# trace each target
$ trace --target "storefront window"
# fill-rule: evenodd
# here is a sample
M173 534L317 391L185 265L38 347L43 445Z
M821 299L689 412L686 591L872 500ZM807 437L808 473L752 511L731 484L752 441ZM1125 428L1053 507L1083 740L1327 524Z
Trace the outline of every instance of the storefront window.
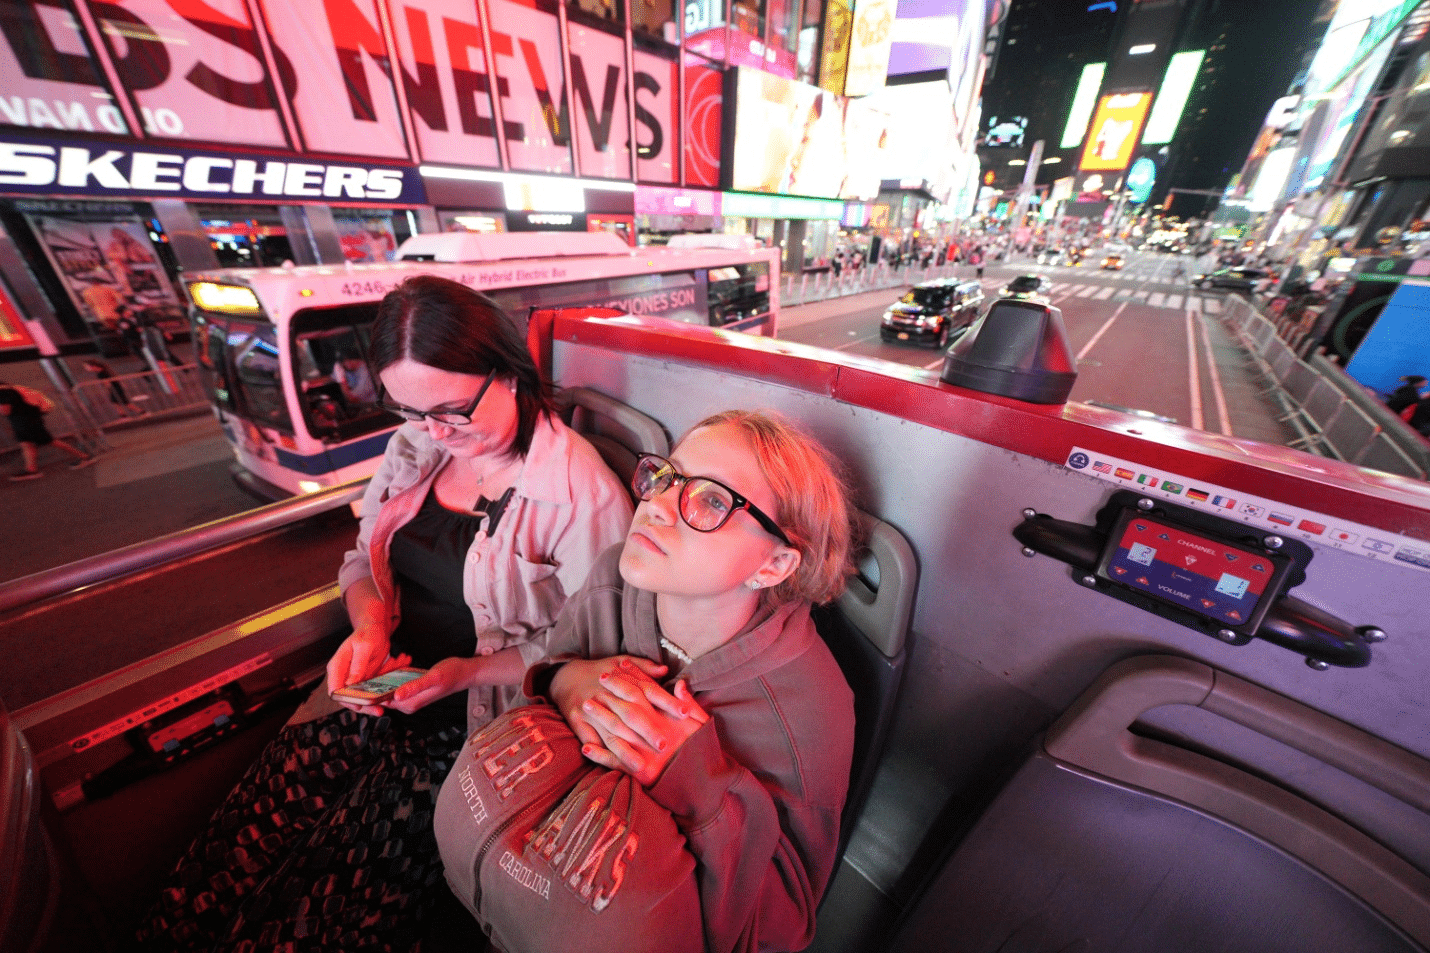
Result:
M332 211L346 261L358 263L391 261L395 259L397 248L412 232L406 211L344 208L335 207Z
M496 233L506 231L505 216L503 212L461 211L441 211L438 213L442 231L451 232Z
M573 22L596 26L601 24L619 26L623 21L622 0L569 0L567 7L568 18ZM638 4L641 0L635 0Z
M825 4L824 0L804 0L798 43L797 61L799 78L804 83L816 84L821 42L820 35L820 27L823 21Z
M277 266L293 258L293 252L277 206L195 204L193 210L209 238L221 267L262 267Z
M674 0L630 0L631 6L632 26L635 33L642 36L661 40L675 46L679 41L675 13Z
M767 0L767 17L769 25L769 45L794 53L797 49L798 31L796 25L799 6L799 0Z

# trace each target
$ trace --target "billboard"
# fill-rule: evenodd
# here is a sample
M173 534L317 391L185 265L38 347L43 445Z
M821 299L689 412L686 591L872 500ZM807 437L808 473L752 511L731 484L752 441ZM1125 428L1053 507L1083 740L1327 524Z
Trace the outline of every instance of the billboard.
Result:
M1084 66L1082 70L1059 147L1064 149L1076 147L1082 143L1086 132L1089 119L1092 114L1106 69L1107 63L1092 63Z
M1187 100L1201 67L1205 51L1198 50L1178 53L1172 57L1164 76L1142 138L1142 144L1165 144L1171 141L1178 125Z
M677 178L679 78L675 59L638 48L628 60L622 39L572 23L565 38L572 55L563 63L561 28L554 0L210 0L8 0L0 17L0 125L36 130L136 136L188 146L205 143L499 168L497 116L512 170L571 173L630 180L672 184Z
M1093 118L1079 167L1082 171L1119 171L1127 167L1138 140L1138 136L1152 100L1151 92L1116 94L1102 97Z
M742 66L736 70L734 135L729 188L741 191L862 200L877 196L882 160L887 147L889 116L862 102L833 95L823 89Z
M1024 144L1026 129L1029 121L1027 117L1019 116L1001 117L990 115L987 121L986 128L981 144L988 148L1011 147L1021 148Z
M848 96L862 96L873 92L885 85L892 41L892 29L897 5L895 0L856 0L854 8L851 40L843 93Z

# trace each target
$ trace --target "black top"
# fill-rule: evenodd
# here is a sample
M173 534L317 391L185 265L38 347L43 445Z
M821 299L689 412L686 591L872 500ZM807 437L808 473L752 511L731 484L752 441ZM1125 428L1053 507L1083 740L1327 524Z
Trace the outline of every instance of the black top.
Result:
M0 385L0 403L9 407L10 411L7 419L11 426L17 442L47 445L53 440L44 423L44 414L42 410L26 401L19 391L11 387Z
M408 653L414 667L429 668L444 658L474 656L476 645L475 623L465 599L463 582L466 556L479 532L492 533L512 495L510 490L498 501L478 500L477 512L465 513L445 509L430 490L417 514L394 533L390 548L390 562L399 591L400 622L392 635L392 654ZM417 715L459 725L465 723L465 693L458 692L419 711Z

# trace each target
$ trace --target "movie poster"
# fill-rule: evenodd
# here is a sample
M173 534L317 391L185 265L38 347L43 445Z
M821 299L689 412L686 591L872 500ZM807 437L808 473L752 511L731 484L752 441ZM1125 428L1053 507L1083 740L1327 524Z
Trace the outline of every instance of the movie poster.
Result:
M150 239L145 223L135 214L110 213L107 218L30 213L26 217L74 303L89 324L92 333L114 332L124 316L136 320L140 325L171 326L184 322L184 309Z

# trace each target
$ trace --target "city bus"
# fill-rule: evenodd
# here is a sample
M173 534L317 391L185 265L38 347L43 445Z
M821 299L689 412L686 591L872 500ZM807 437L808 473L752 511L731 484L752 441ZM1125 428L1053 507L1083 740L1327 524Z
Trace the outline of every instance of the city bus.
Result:
M778 315L779 260L777 248L709 242L692 235L675 247L632 248L616 237L603 233L422 234L405 240L392 263L225 270L187 276L197 356L217 417L237 456L239 482L260 497L276 499L372 475L398 420L378 408L372 389L361 395L344 386L344 361L363 374L369 329L380 299L409 275L430 272L481 290L519 322L534 308L583 305L615 308L632 315L774 336Z
M818 628L838 658L856 698L856 751L835 876L814 916L815 953L1253 952L1262 953L1425 953L1430 947L1430 554L1430 485L1302 452L1075 402L1032 402L925 370L693 324L575 309L531 314L527 339L557 386L598 392L675 438L710 413L733 407L773 409L802 423L843 462L865 518L869 550L844 597L819 611ZM335 586L322 587L1 718L0 948L119 949L193 835L307 692L350 627ZM480 949L478 928L459 907L422 951ZM276 505L298 508L322 493Z

